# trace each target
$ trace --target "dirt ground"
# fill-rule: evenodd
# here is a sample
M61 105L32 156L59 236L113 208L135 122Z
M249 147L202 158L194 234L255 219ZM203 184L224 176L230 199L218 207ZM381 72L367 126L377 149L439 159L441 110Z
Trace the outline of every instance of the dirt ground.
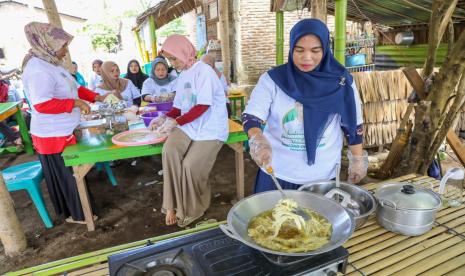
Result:
M99 218L96 223L96 231L87 232L85 225L70 224L55 216L44 182L42 184L42 189L49 212L54 222L54 227L50 229L45 228L31 200L25 191L18 191L12 193L17 215L27 235L28 248L22 255L12 258L6 257L0 242L0 274L25 268L117 245L144 239L181 230L178 226L166 226L164 222L164 215L160 212L162 197L162 184L145 184L151 181L156 180L162 181L162 176L157 174L161 167L161 160L159 156L139 158L136 166L131 166L131 160L123 160L113 170L118 182L118 186L113 187L104 172L99 172L94 168L87 176L88 185L94 199ZM206 219L225 220L235 194L234 152L225 145L220 152L210 178L212 189L212 204L201 221ZM245 159L245 173L246 195L251 193L257 170L256 166L247 153ZM18 156L12 155L0 157L0 165L2 169L14 165L34 160L38 157L24 154ZM452 166L459 166L452 152L448 150L451 156L442 162L443 171ZM363 182L374 182L379 180L368 177ZM343 169L341 179L346 179L346 173Z

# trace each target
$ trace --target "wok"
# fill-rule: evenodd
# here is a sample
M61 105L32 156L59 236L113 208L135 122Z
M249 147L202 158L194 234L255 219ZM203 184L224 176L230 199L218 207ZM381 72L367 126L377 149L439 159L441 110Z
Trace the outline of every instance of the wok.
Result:
M255 242L252 238L248 236L248 226L250 219L265 211L272 209L282 197L279 191L270 191L252 195L241 200L234 205L229 212L227 218L227 225L220 225L221 230L230 237L258 250L272 254L290 256L304 256L315 255L330 251L340 246L348 240L352 234L355 228L355 222L352 215L336 202L323 196L317 194L293 190L284 190L287 196L293 199L298 203L300 207L307 208L315 211L326 218L332 225L332 232L330 240L327 244L313 251L296 253L284 252L277 251L265 248Z

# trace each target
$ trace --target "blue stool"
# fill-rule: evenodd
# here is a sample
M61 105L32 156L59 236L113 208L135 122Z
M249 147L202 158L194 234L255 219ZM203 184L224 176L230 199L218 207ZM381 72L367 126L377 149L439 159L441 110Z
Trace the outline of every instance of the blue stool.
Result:
M41 165L39 161L34 161L10 167L2 171L6 186L8 191L26 190L29 194L41 217L47 229L48 228L52 228L53 224L45 205L40 188L40 184L44 177Z
M103 167L104 168L108 177L110 181L113 186L117 186L117 182L115 177L110 166L110 162L98 162L100 163L96 163L96 167L98 171L101 171Z

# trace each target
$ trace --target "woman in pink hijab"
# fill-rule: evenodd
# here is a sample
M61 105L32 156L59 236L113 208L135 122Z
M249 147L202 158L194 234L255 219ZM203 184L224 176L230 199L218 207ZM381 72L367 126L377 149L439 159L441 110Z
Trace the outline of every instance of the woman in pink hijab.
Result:
M203 215L210 205L211 190L208 181L209 175L221 147L228 136L228 119L226 107L226 98L219 78L210 66L203 62L196 60L196 51L193 45L186 37L179 35L173 35L168 37L162 47L162 53L177 71L181 71L175 86L176 94L172 110L164 116L154 119L151 123L151 128L160 132L169 135L164 145L162 157L163 165L164 187L162 210L166 213L166 225L172 225L177 224L181 227L185 227Z

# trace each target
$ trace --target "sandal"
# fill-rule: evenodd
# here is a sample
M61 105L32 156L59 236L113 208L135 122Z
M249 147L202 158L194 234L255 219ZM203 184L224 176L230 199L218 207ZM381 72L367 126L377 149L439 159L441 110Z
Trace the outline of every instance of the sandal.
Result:
M191 217L187 216L181 219L179 219L177 225L182 228L183 228L194 222L196 220L200 218L205 214L203 213L200 215L195 217Z
M82 224L86 224L86 221L85 220L81 221L78 221L74 220L71 216L65 219L65 221L69 223ZM93 216L93 221L96 221L98 218L98 216L94 215Z

